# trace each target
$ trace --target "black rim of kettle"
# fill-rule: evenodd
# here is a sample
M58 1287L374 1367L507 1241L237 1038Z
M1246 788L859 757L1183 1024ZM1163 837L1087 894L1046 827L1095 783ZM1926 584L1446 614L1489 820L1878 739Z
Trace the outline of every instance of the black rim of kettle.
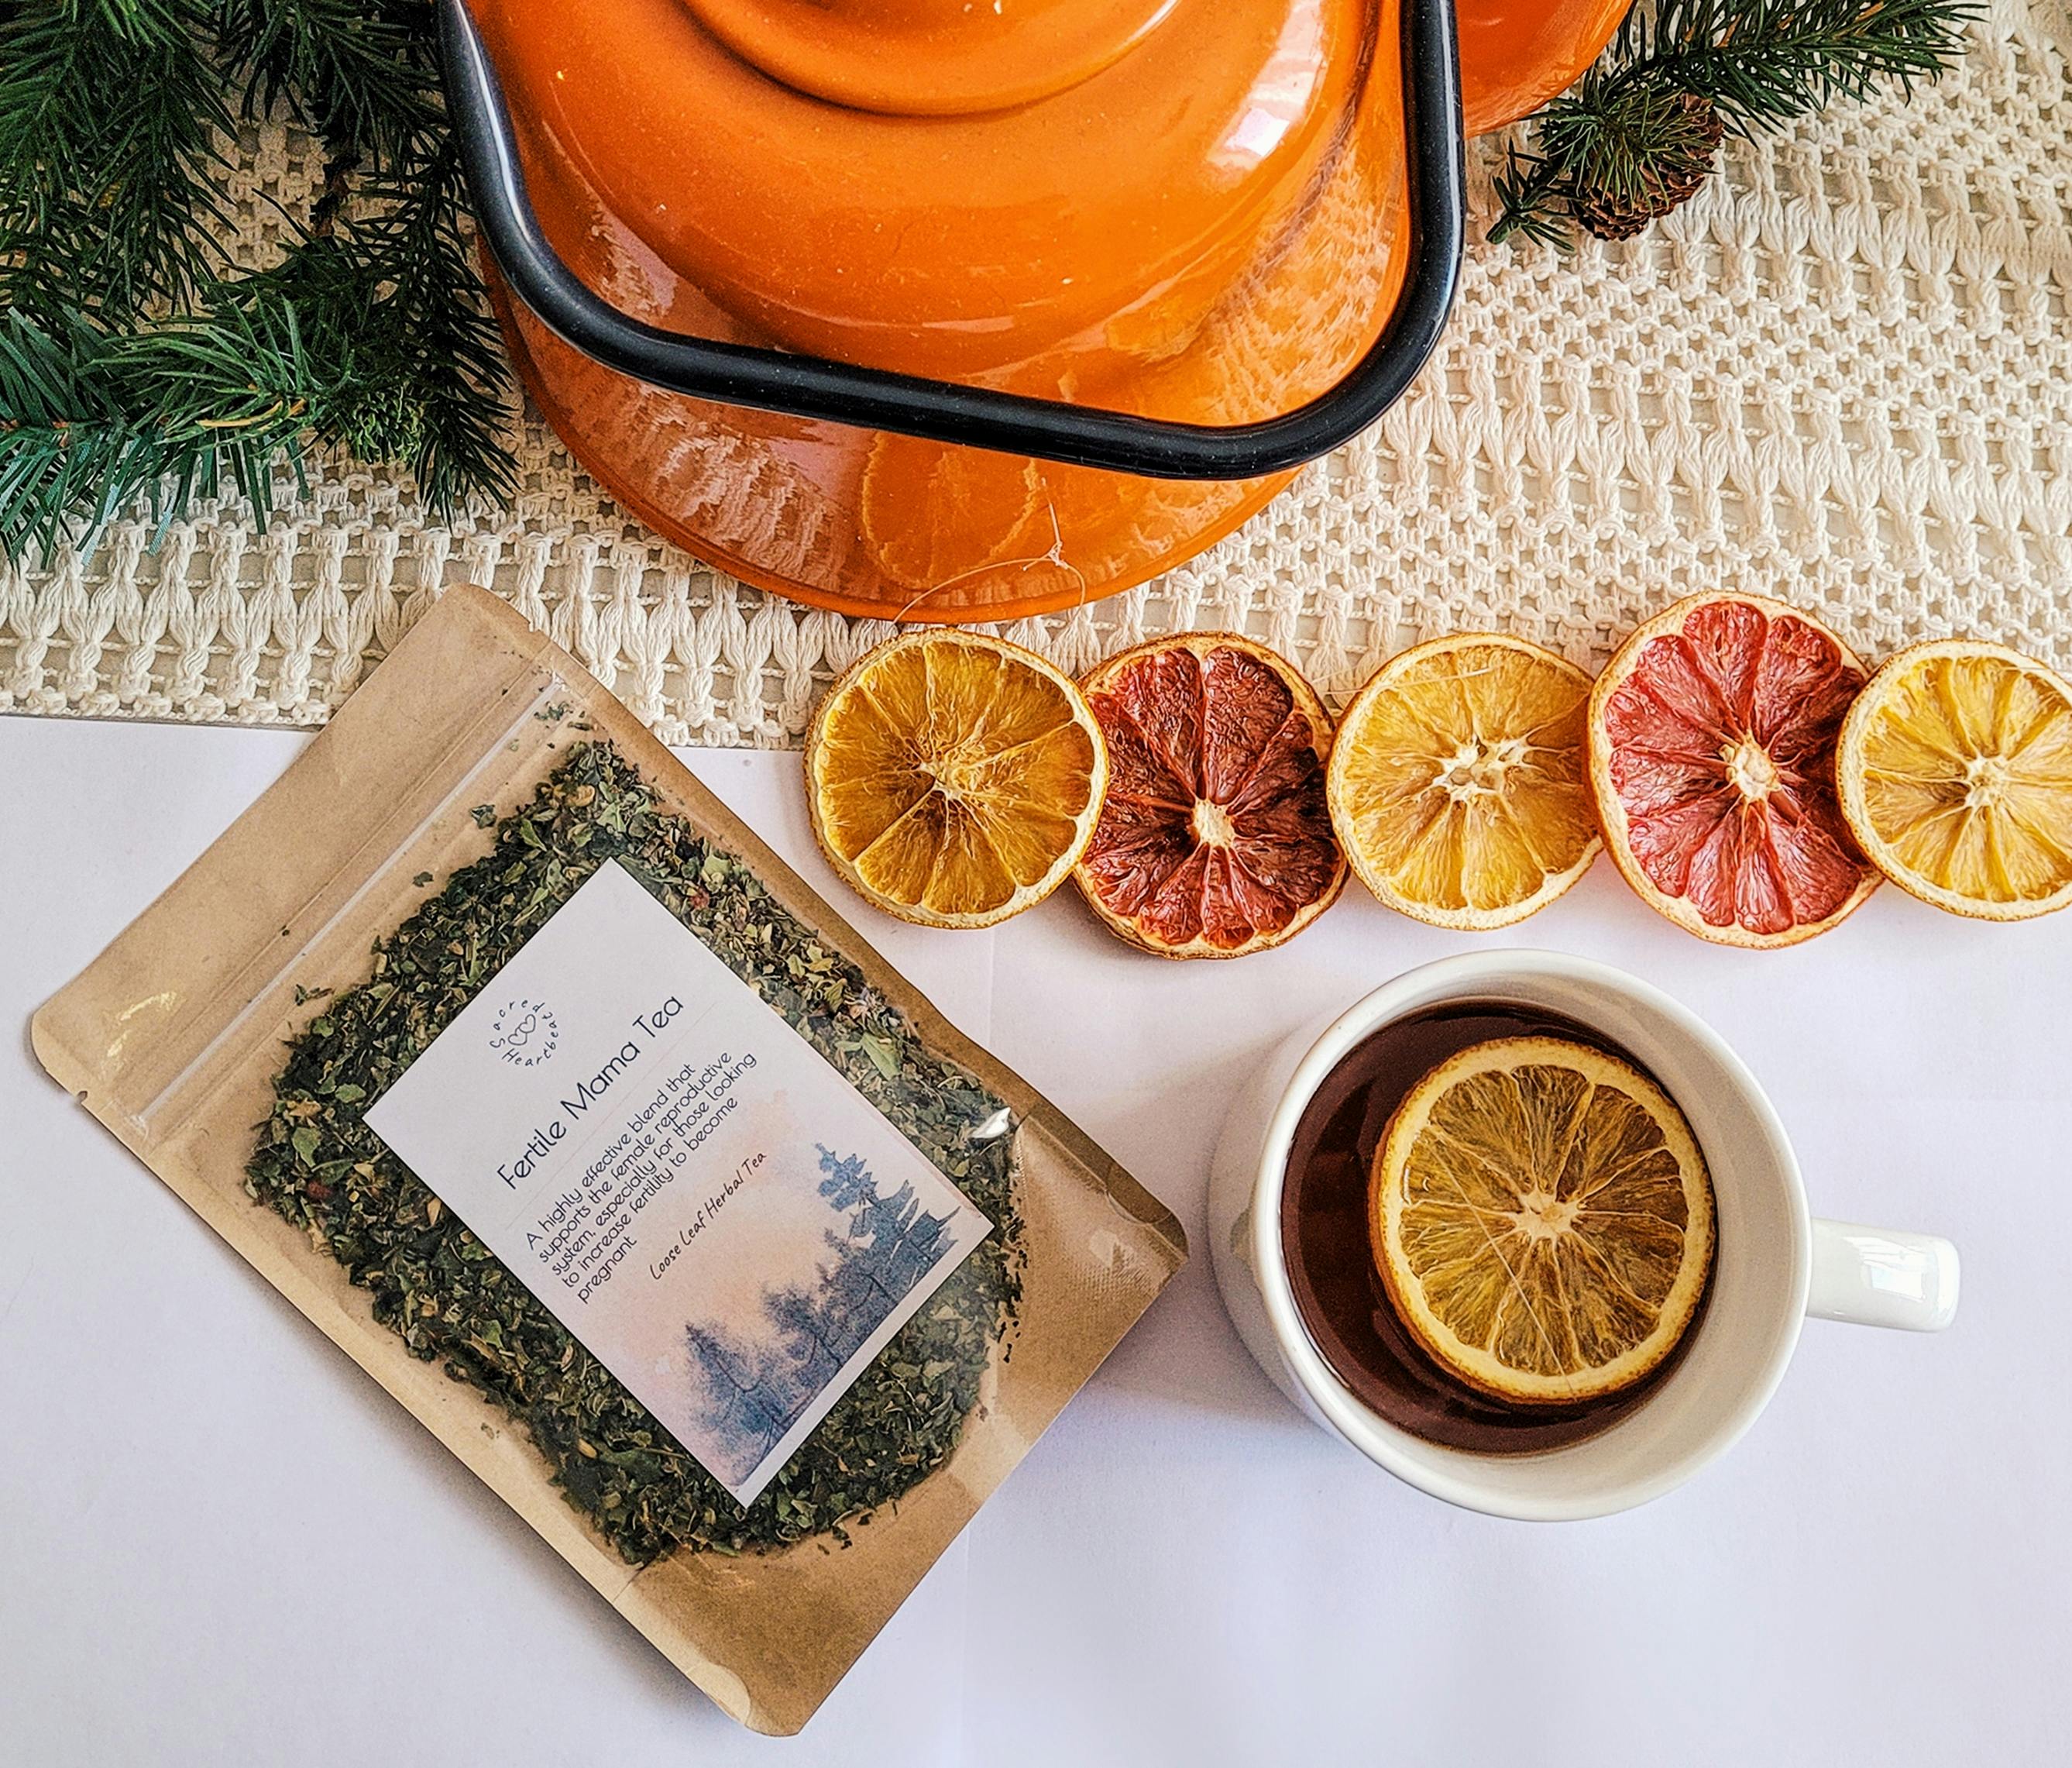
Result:
M668 391L721 402L1077 465L1166 479L1246 479L1301 466L1351 439L1384 413L1408 386L1437 346L1456 291L1465 241L1464 154L1453 0L1401 0L1408 191L1408 270L1394 306L1368 353L1331 389L1289 413L1227 427L1157 419L671 332L640 321L609 304L582 283L548 241L530 201L502 88L463 0L439 0L448 99L479 232L510 289L551 331L602 364Z

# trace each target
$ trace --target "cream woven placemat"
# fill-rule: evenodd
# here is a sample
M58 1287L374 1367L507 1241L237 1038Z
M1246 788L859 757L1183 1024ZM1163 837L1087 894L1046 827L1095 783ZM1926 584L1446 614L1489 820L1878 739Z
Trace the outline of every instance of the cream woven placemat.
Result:
M1868 655L1953 631L1995 637L2072 669L2072 26L2066 0L1995 0L1962 67L1914 101L1843 109L1780 138L1729 147L1726 177L1641 240L1562 256L1536 246L1473 248L1447 339L1417 387L1367 437L1318 465L1237 536L1144 590L1005 631L1075 671L1141 637L1192 627L1242 629L1293 656L1334 701L1400 644L1445 630L1497 627L1542 639L1590 664L1644 614L1692 590L1726 586L1777 595L1822 615ZM820 683L890 628L793 606L711 572L624 517L528 415L513 431L524 491L508 517L430 526L406 490L354 471L319 473L303 506L262 535L229 503L173 527L154 554L140 525L118 525L86 564L68 554L26 574L0 569L0 710L209 722L319 723L447 582L490 583L580 656L671 742L796 744ZM233 188L248 261L272 249L272 201L306 205L315 160L277 130L253 140ZM1475 155L1477 241L1490 216L1486 148Z

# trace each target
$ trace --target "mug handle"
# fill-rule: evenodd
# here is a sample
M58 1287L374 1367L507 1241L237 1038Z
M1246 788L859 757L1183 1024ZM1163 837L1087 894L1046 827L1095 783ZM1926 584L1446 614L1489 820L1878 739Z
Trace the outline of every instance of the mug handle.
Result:
M1938 1331L1947 1327L1955 1318L1959 1289L1959 1262L1956 1247L1940 1237L1816 1218L1811 1223L1812 1267L1807 1312L1811 1318L1917 1331Z

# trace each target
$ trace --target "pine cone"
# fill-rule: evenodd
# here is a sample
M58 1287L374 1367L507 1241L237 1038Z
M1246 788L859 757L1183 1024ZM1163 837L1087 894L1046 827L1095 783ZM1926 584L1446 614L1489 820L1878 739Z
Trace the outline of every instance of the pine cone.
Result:
M1655 217L1655 211L1644 205L1622 204L1601 195L1577 202L1574 210L1577 220L1590 233L1601 239L1614 241L1634 236L1643 230Z
M1630 238L1688 200L1710 176L1726 130L1711 101L1698 94L1684 93L1679 97L1679 124L1672 142L1666 143L1656 159L1641 170L1638 194L1615 196L1605 191L1579 193L1572 203L1576 219L1589 232L1608 241Z

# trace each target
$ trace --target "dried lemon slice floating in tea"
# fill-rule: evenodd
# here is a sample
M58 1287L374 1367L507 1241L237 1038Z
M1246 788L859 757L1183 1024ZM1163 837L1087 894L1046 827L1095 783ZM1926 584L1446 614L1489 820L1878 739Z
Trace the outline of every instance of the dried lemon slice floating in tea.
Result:
M1705 1162L1681 1112L1659 1087L1632 1065L1582 1043L1537 1036L1494 1040L1463 1051L1424 1076L1392 1118L1375 1159L1368 1199L1372 1248L1391 1302L1405 1328L1441 1367L1475 1390L1519 1404L1575 1404L1618 1393L1660 1367L1693 1318L1713 1255L1713 1202Z
M1546 648L1501 635L1468 635L1431 640L1391 659L1356 696L1342 722L1328 771L1332 822L1357 874L1380 902L1429 923L1470 930L1494 929L1525 918L1564 893L1586 872L1601 846L1587 769L1585 716L1593 679L1581 668Z
M868 652L828 693L809 730L806 760L812 832L835 870L866 899L896 916L927 925L966 928L990 926L1043 899L1066 878L1084 849L1099 814L1108 767L1100 731L1077 686L1039 656L979 632L931 630L904 634Z
M1971 917L2008 921L2041 915L2072 903L2072 687L2037 663L1999 645L1955 639L1918 646L1894 656L1873 678L1844 722L1838 766L1842 810L1857 841L1880 870L1910 892L1937 906Z

